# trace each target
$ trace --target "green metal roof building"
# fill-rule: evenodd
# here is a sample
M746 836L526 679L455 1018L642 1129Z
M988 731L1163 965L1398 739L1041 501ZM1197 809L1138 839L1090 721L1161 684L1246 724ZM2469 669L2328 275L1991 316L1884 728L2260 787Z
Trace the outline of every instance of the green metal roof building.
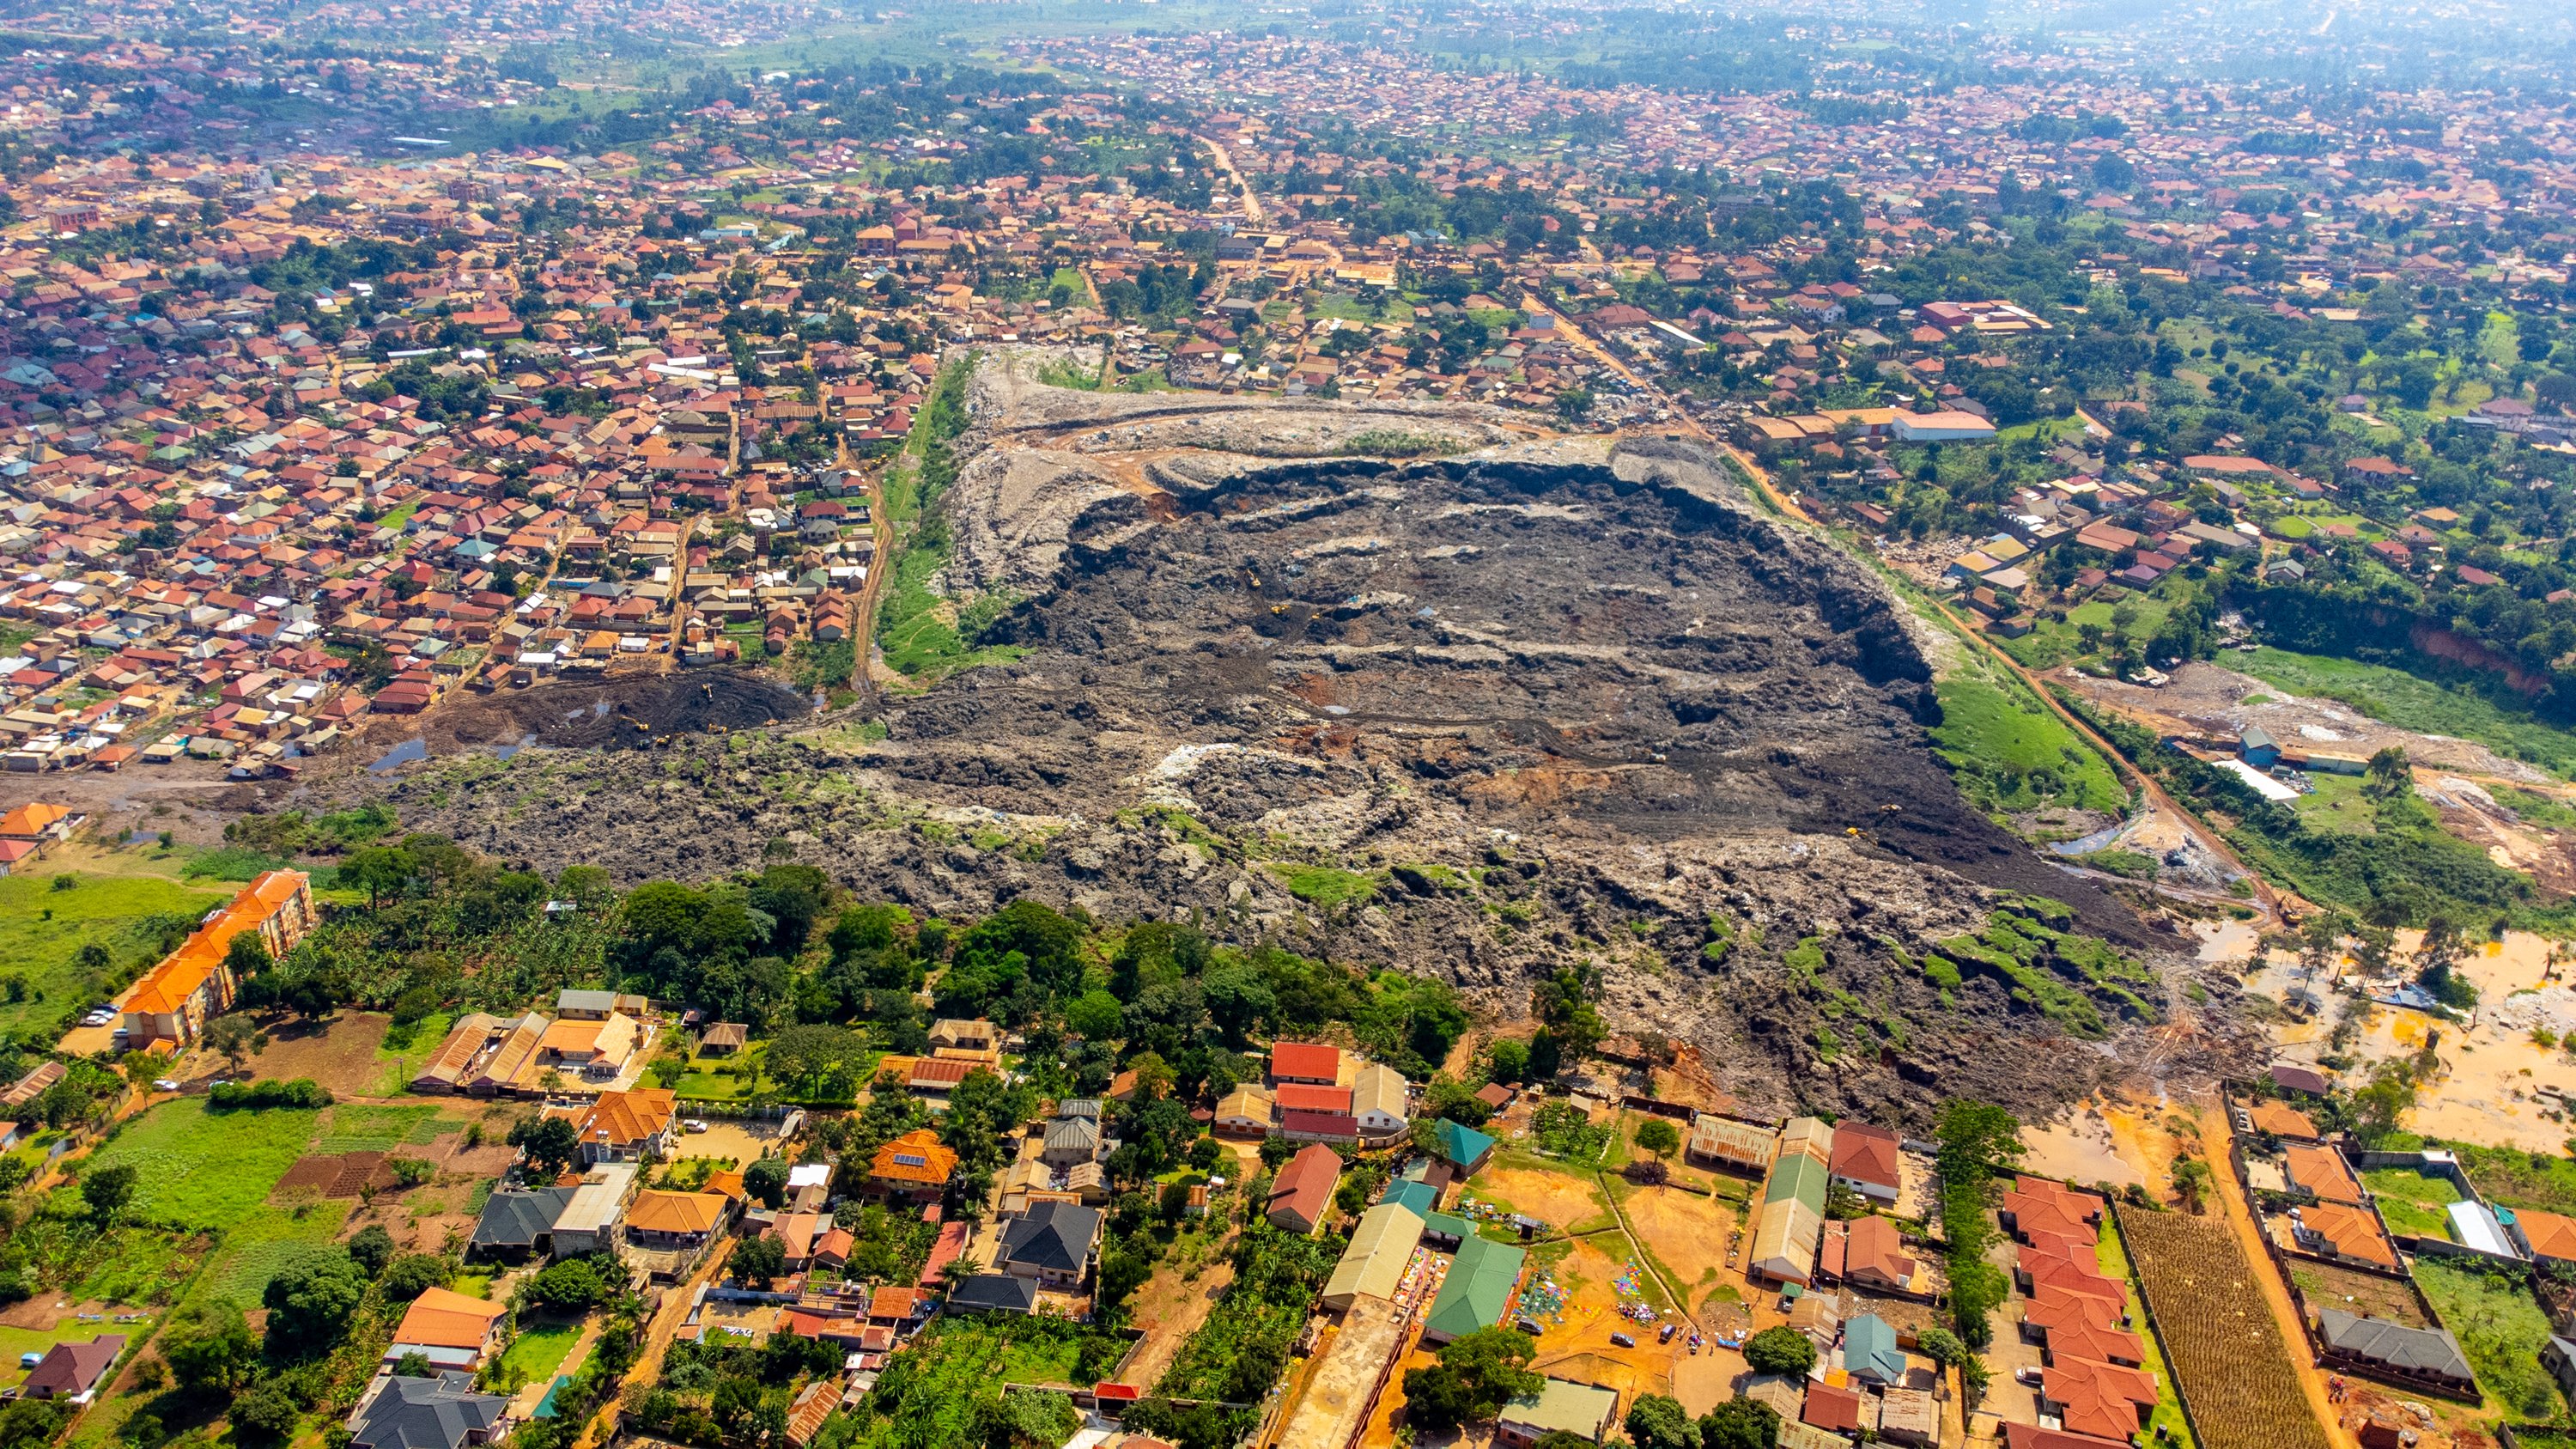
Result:
M1427 1218L1437 1211L1438 1194L1429 1184L1416 1180L1399 1180L1388 1185L1379 1201L1398 1203Z
M1499 1324L1509 1308L1527 1257L1523 1249L1471 1234L1461 1240L1452 1266L1424 1321L1423 1340L1436 1345Z
M1418 1181L1399 1181L1389 1185L1379 1201L1404 1206L1421 1216L1425 1224L1424 1238L1441 1247L1451 1247L1475 1232L1473 1224L1461 1217L1436 1211L1438 1193L1426 1183Z
M1483 1166L1496 1147L1496 1140L1488 1135L1450 1120L1442 1119L1436 1124L1435 1133L1440 1155L1458 1168L1462 1175L1471 1175Z

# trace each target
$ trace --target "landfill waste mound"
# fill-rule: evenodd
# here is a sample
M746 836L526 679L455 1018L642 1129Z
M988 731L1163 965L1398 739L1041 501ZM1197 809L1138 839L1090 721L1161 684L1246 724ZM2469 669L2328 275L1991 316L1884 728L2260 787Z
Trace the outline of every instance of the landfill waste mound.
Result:
M959 478L940 503L955 543L937 585L954 601L993 600L982 642L1023 651L848 717L747 734L674 736L642 755L547 751L540 766L483 767L459 790L434 765L339 787L391 796L407 824L545 867L595 861L626 877L705 876L792 851L868 896L967 917L1025 895L1108 918L1196 918L1224 937L1441 975L1490 1010L1517 1015L1533 980L1571 963L1600 971L1611 1029L1687 1042L1744 1110L1852 1112L1917 1124L1956 1094L2043 1111L2128 1071L2152 1049L2161 1072L2194 1067L2158 1023L2182 1007L2180 941L2034 853L1963 802L1924 735L1939 715L1915 621L1861 565L1753 507L1715 455L1690 443L1542 437L1474 409L1089 394L1039 386L1023 357L987 360L975 375ZM2020 932L1993 929L1998 912L2043 895L2066 907L2022 907Z

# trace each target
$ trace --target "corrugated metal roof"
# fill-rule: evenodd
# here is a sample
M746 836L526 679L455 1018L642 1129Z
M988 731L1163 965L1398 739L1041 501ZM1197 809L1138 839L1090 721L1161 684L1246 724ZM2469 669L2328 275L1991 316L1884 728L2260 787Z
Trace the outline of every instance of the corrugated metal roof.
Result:
M1750 1257L1751 1270L1773 1279L1801 1283L1810 1282L1822 1233L1822 1213L1791 1196L1766 1203L1758 1220Z
M1526 1255L1522 1249L1472 1234L1462 1238L1454 1263L1425 1320L1425 1333L1453 1339L1500 1323L1523 1270Z
M1795 1198L1820 1215L1825 1204L1830 1173L1825 1164L1803 1153L1784 1152L1773 1168L1765 1192L1765 1203Z
M1324 1289L1323 1300L1328 1307L1345 1308L1360 1294L1390 1299L1402 1281L1403 1272L1422 1235L1424 1224L1420 1216L1402 1205L1381 1202L1364 1213L1342 1258L1338 1261Z

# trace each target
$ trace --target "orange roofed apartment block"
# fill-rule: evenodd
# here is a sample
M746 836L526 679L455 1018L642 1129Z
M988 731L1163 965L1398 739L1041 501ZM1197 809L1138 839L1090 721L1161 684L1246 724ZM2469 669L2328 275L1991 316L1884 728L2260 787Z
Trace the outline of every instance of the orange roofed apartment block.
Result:
M306 873L278 870L262 874L225 906L212 913L180 947L150 971L130 992L121 1008L128 1049L176 1051L194 1043L208 1021L231 1007L238 987L226 962L233 939L255 931L271 957L282 957L318 922Z

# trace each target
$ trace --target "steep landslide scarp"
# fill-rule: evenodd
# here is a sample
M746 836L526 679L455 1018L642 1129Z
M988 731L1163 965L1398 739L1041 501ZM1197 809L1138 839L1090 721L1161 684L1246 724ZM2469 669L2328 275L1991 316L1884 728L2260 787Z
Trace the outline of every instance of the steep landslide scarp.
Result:
M1058 578L1002 627L1033 652L1020 666L969 674L902 708L894 729L908 779L982 789L993 767L981 742L1009 739L1026 780L1061 800L1073 775L1042 762L1092 757L1103 734L1168 740L1191 753L1152 764L1162 791L1212 825L1269 829L1307 800L1333 799L1383 770L1386 788L1439 801L1479 828L1663 842L1764 832L1840 836L1858 827L1892 851L1994 886L2073 895L2096 931L2138 941L2130 913L2045 866L1964 803L1923 745L1922 722L1935 717L1926 667L1888 598L1849 560L1729 503L1705 456L1675 448L1587 460L1319 461L1233 473L1178 498L1183 511L1168 524L1137 526L1132 497L1098 499L1070 528Z

